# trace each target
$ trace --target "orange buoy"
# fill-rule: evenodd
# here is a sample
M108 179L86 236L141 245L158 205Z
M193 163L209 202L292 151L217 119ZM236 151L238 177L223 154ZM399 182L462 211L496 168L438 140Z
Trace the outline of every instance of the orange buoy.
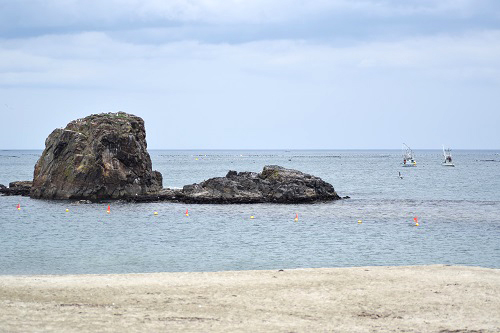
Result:
M189 216L188 209L186 209L185 215L188 216Z
M18 203L16 207L18 209L16 210L21 210L20 204Z
M294 219L295 222L299 221L298 220L298 213L296 213L296 215Z

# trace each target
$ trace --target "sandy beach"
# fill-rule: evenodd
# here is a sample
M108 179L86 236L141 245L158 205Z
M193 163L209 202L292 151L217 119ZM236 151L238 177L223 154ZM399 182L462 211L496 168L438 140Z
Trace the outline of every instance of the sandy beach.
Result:
M407 267L372 267L220 272L194 273L164 273L97 275L0 276L0 332L42 332L47 331L70 332L136 332L167 331L218 332L222 331L255 332L275 331L280 332L500 332L500 269L435 265Z

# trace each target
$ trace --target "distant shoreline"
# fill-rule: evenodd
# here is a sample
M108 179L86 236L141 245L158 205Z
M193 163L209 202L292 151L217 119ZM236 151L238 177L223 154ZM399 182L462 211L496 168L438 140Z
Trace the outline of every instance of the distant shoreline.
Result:
M318 331L366 332L375 330L390 331L465 331L497 332L500 328L498 312L500 305L500 270L476 267L432 265L428 266L393 266L247 271L127 274L0 276L0 331L19 332L42 331L157 331L167 329L179 331L295 331L299 332Z

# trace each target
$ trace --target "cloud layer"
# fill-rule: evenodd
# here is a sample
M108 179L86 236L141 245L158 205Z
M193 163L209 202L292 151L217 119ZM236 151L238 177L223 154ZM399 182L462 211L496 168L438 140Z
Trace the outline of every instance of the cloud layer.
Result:
M119 32L146 29L168 29L172 31L171 38L190 39L238 40L255 38L263 39L276 37L280 39L311 38L327 38L330 33L340 38L354 36L362 39L364 34L374 38L373 32L383 35L395 35L406 33L462 32L471 29L499 28L500 4L494 0L317 0L313 1L293 0L255 0L251 1L237 0L220 1L212 0L172 0L168 1L152 0L89 0L85 1L69 0L21 0L15 1L3 0L0 4L0 30L5 37L30 36L88 31L110 31Z
M0 1L0 93L2 122L15 112L38 128L30 136L17 138L13 144L10 138L20 135L13 130L0 133L0 148L40 148L46 135L55 127L63 126L71 119L92 113L122 109L143 116L151 128L149 141L152 148L381 148L398 148L407 135L400 123L411 123L427 132L413 146L432 147L452 138L462 148L495 148L491 142L500 142L492 124L500 120L498 114L500 79L500 3L486 0L336 1L237 1L192 0L188 1L37 1ZM458 131L442 139L441 122L451 123ZM165 124L184 124L187 117L191 135L187 135L184 127L169 126L169 132L163 129ZM338 137L350 137L355 133L365 133L341 144L333 144ZM301 124L302 136L289 136L289 129ZM463 132L477 130L473 140L463 137ZM40 114L51 112L55 117L50 120ZM248 129L242 132L240 127L243 122Z

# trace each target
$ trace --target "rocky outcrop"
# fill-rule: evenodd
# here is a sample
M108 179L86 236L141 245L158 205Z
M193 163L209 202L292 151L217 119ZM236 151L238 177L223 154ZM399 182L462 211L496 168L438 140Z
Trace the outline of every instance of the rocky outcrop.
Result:
M217 203L221 204L234 203L303 203L319 201L330 201L340 199L332 185L319 178L296 170L288 169L278 166L266 166L261 173L229 171L225 177L211 178L199 184L187 185L181 190L173 190L167 189L153 195L136 198L133 201L152 201L171 200L192 203L205 203L210 204Z
M32 185L32 181L17 181L9 183L8 188L1 184L0 185L0 193L6 195L14 195L29 196Z
M81 200L79 202L119 199L138 202L161 201L174 201L192 203L301 203L336 200L340 199L332 185L317 177L294 170L273 165L264 167L262 173L229 171L225 177L212 178L197 184L187 185L178 190L162 188L162 174L152 170L151 159L147 151L146 136L143 120L139 117L122 112L93 115L70 122L64 129L55 129L45 141L45 149L35 166L33 182L13 182L8 189L0 184L0 192L9 195L25 195L29 193L32 198Z
M262 173L229 171L226 177L211 178L199 184L188 185L183 187L182 191L179 196L181 201L197 203L260 203L264 202L279 203L300 203L318 201L328 201L340 199L331 184L325 182L320 178L306 174L296 170L288 169L278 166L265 166Z
M146 202L167 201L209 204L254 203L281 203L285 204L300 203L307 203L321 201L329 201L341 199L335 191L332 185L319 178L296 170L288 169L278 166L265 166L262 173L229 171L225 177L212 178L198 184L187 185L180 189L172 189L164 188L135 195L129 195L121 198L131 202ZM31 182L13 182L8 189L0 185L0 192L9 195L27 195L31 187ZM81 199L80 203L89 202Z
M92 200L109 199L119 199L155 193L162 189L162 177L160 173L152 170L152 164L147 149L144 121L139 117L122 112L93 115L70 122L64 129L55 129L45 141L45 149L35 166L31 197L49 199L88 199Z

